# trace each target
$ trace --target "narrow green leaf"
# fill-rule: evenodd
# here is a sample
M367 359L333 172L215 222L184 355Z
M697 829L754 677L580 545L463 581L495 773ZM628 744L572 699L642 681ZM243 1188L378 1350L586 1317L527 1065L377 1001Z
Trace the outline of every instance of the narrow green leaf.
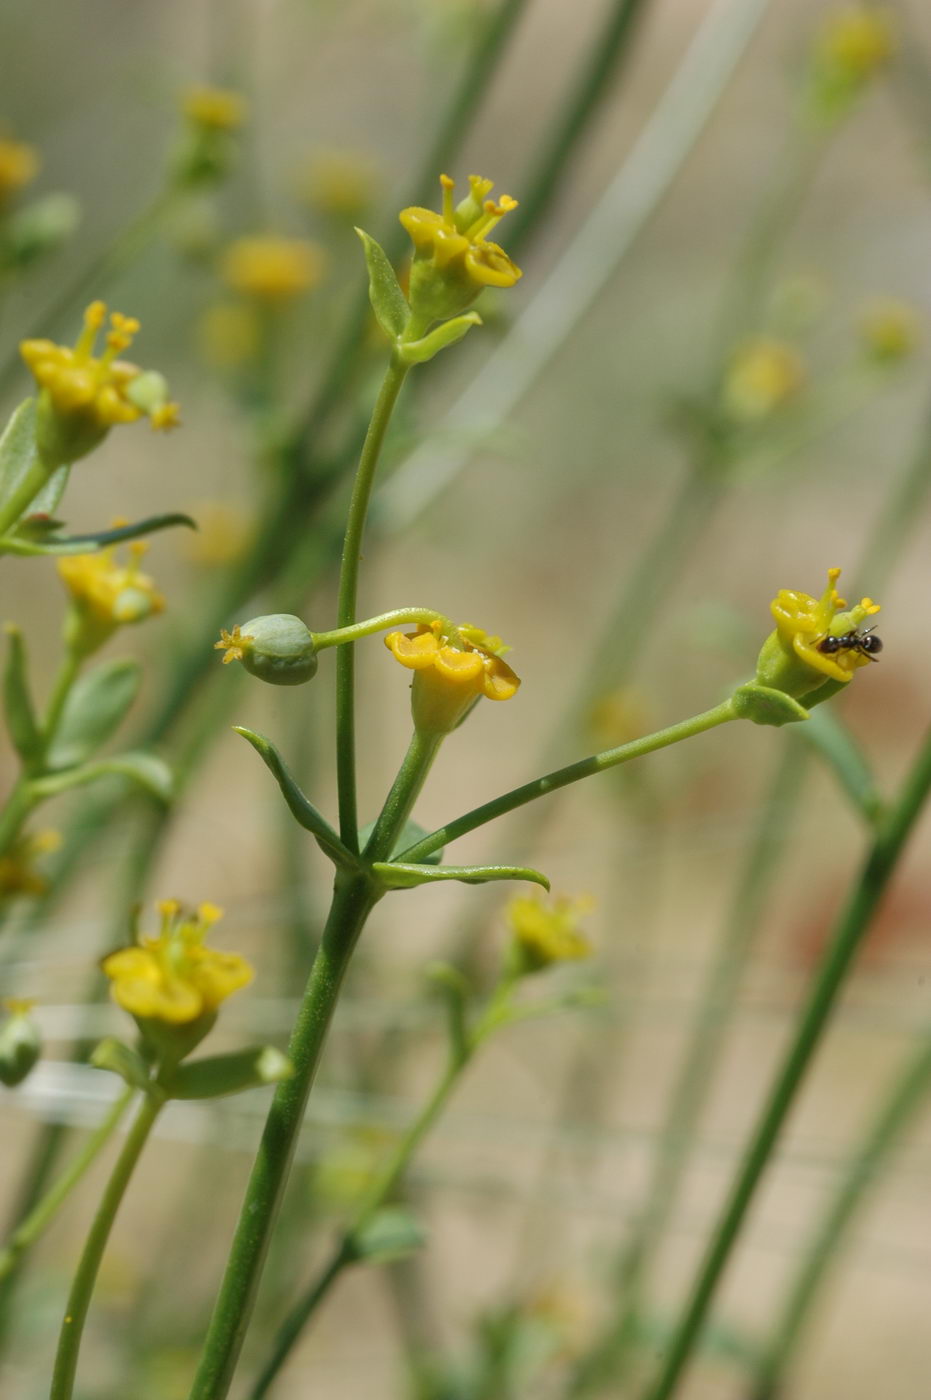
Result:
M399 355L403 362L410 365L428 362L444 349L460 341L473 326L482 324L480 316L473 311L440 324L425 336L417 340L404 342L399 348Z
M380 244L366 232L357 227L356 231L362 242L368 270L370 301L379 324L390 339L395 339L401 335L408 324L410 309L391 263Z
M0 439L0 507L10 500L25 477L37 463L38 457L36 445L36 403L34 399L27 399L14 411Z
M799 732L834 773L844 791L862 816L872 825L882 811L883 801L876 779L861 748L850 731L831 707L820 707L811 712L810 722Z
M176 512L150 517L121 527L75 536L49 535L43 538L42 532L48 525L37 527L36 522L27 520L18 534L4 537L0 542L0 551L23 556L50 555L68 555L94 552L103 548L178 525L196 529L196 522L186 514Z
M231 1053L184 1062L172 1076L169 1086L170 1097L178 1099L212 1099L279 1082L291 1077L295 1071L292 1063L281 1051L271 1046L258 1046Z
M69 768L85 762L113 735L136 698L141 681L141 668L135 660L121 659L107 662L82 675L71 690L48 756L48 768L54 770Z
M114 1037L107 1037L96 1046L90 1055L90 1064L96 1068L117 1073L130 1087L145 1090L151 1086L151 1075L149 1066L139 1053Z
M41 754L42 740L29 687L28 668L25 643L20 629L12 624L7 624L8 650L3 684L5 717L10 738L19 756L27 766Z
M550 886L547 877L537 870L527 867L495 865L465 866L431 866L424 864L405 864L390 862L374 862L372 869L386 889L409 889L421 885L451 880L474 884L506 880L518 880L532 882L549 891Z
M337 834L318 810L302 792L274 745L264 737L244 727L234 725L234 730L247 740L260 756L276 780L291 813L302 827L310 832L327 855L338 865L354 866L358 863L356 858L341 841Z
M387 1206L380 1209L347 1239L347 1245L354 1258L374 1264L389 1263L408 1256L422 1247L428 1237L425 1227L410 1210L399 1206Z
M50 797L109 776L122 776L128 778L162 801L168 803L173 796L174 786L173 774L165 761L151 753L136 751L118 755L34 780L29 785L31 793L37 797Z
M30 518L37 515L51 519L54 515L67 487L71 471L70 465L63 465L53 472L44 486L29 506L26 522L20 522L20 529L31 524Z

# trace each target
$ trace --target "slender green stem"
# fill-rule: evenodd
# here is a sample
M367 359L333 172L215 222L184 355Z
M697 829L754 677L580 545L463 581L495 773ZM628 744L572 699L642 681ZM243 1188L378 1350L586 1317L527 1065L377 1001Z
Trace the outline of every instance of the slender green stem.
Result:
M83 1331L97 1276L112 1226L135 1167L164 1101L163 1097L154 1087L143 1099L96 1212L69 1294L58 1345L49 1400L71 1400Z
M69 647L61 663L50 695L42 725L44 748L46 754L52 745L69 696L85 658L83 654Z
M17 839L28 816L36 805L38 800L32 792L29 783L25 777L19 777L0 813L0 857L7 854Z
M729 698L714 708L649 735L583 759L529 782L494 799L440 828L397 855L398 862L420 862L435 851L466 834L528 803L570 784L660 749L667 747L737 718L732 702Z
M2 539L16 524L34 499L44 487L52 473L48 466L37 460L25 473L15 491L0 507L0 555L4 552Z
M411 812L445 736L441 734L427 733L415 730L404 759L365 848L365 858L372 861L383 861L391 858L395 844Z
M337 875L330 913L318 948L288 1049L295 1075L277 1087L251 1175L220 1291L207 1334L199 1367L189 1400L220 1400L227 1395L253 1308L272 1229L291 1164L308 1097L324 1047L331 1019L355 945L376 897L368 881Z
M847 1169L820 1222L806 1243L805 1253L777 1319L771 1341L767 1344L754 1400L769 1400L780 1391L780 1383L812 1314L812 1303L830 1269L834 1267L840 1251L842 1240L889 1157L918 1111L926 1104L931 1088L931 1038L924 1041L909 1059L880 1108L862 1144Z
M355 1242L377 1212L394 1194L416 1150L442 1111L471 1057L474 1047L474 1042L465 1054L451 1059L430 1097L397 1145L391 1158L366 1195L365 1199L330 1256L309 1287L285 1318L275 1338L271 1352L248 1394L248 1400L259 1400L266 1395L300 1335L345 1269L360 1260Z
M409 368L392 356L385 374L365 438L351 498L341 562L337 614L338 628L351 627L355 622L359 570L366 519L377 465L393 409ZM338 649L336 672L337 748L337 780L341 840L353 852L358 853L358 826L355 771L354 650L351 645Z
M452 625L444 615L430 609L413 607L392 610L348 627L312 633L317 651L333 646L359 640L391 627L409 624L429 624L439 622L444 629L451 629Z
M600 1340L576 1370L567 1394L583 1396L609 1378L616 1385L623 1373L628 1346L634 1336L636 1319L660 1240L677 1201L703 1112L708 1102L734 1015L738 990L750 950L754 946L786 840L786 814L796 802L807 765L807 751L797 743L786 753L780 748L772 783L711 964L698 1000L698 1008L683 1051L679 1073L671 1093L656 1152L655 1165L642 1212L619 1259L615 1284L617 1307Z
M19 1223L0 1253L0 1280L11 1274L21 1261L23 1255L44 1232L74 1188L81 1180L117 1127L133 1095L133 1089L126 1089L116 1100L107 1115L95 1131L89 1135L87 1141L58 1180L34 1206L26 1217Z
M931 789L931 738L929 734L898 799L882 821L836 927L836 931L798 1019L792 1041L772 1087L699 1271L690 1297L673 1334L659 1379L646 1393L649 1400L667 1400L676 1392L747 1214L783 1126L831 1016L840 988L864 937L878 903L889 882L906 841Z

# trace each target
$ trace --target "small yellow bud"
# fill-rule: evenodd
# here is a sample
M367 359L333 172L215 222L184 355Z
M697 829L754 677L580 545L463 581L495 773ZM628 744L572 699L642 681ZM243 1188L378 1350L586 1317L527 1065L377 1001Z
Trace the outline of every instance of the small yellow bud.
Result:
M214 130L229 131L238 129L244 123L247 113L247 103L242 95L234 91L212 87L204 86L190 89L183 97L183 113L194 125Z
M516 896L507 904L506 915L522 971L529 973L543 970L555 963L583 959L591 955L591 944L579 927L579 918L593 907L593 900L587 896L574 899L564 896L556 896L549 905L543 896Z
M291 239L269 235L243 238L230 245L222 259L221 272L228 285L241 294L260 302L279 304L295 299L313 289L322 280L325 264L325 254L319 246L307 240Z
M765 337L760 337L743 344L734 355L726 376L723 389L724 407L734 420L744 423L758 422L776 411L801 390L805 379L804 364L796 352L786 343Z
M298 178L298 194L313 209L330 217L355 224L363 217L372 204L378 183L374 162L363 154L349 151L343 152L321 152L313 158L306 169Z
M39 167L38 155L34 148L27 144L8 140L0 140L0 208L4 205L13 194L34 179Z
M891 298L875 300L864 307L859 319L860 335L867 351L872 358L883 363L892 363L906 358L915 352L920 340L921 330L919 317L914 307L903 301Z

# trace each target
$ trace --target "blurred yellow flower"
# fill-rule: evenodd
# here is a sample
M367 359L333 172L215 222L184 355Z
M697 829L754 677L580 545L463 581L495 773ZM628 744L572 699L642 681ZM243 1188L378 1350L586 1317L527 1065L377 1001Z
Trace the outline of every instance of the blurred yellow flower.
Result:
M412 694L414 722L418 729L446 734L458 726L481 696L497 701L508 700L516 694L521 681L501 657L508 649L498 636L490 636L481 629L465 623L444 633L442 622L436 621L429 625L421 624L414 633L391 632L384 642L399 663L415 672Z
M548 904L545 896L521 895L511 899L506 907L506 919L526 971L537 971L559 962L578 960L588 957L592 951L590 942L579 926L579 919L593 908L593 900L588 896L577 897L556 896Z
M849 81L860 82L869 78L889 61L896 49L895 32L892 17L887 9L867 4L850 4L828 16L818 38L817 55L826 68Z
M919 317L914 307L904 301L892 298L875 299L863 308L859 320L859 330L868 353L877 360L888 363L906 358L915 351L919 343L921 330Z
M64 556L58 560L58 571L78 611L87 644L92 648L101 645L118 626L141 621L164 610L164 598L158 592L152 579L139 570L139 563L148 547L143 541L136 541L129 546L130 560L125 566L117 561L115 546L93 554Z
M0 207L19 189L33 180L39 168L38 154L34 148L27 144L0 138Z
M589 728L595 741L603 748L619 746L649 731L648 709L643 694L630 686L623 686L599 697L592 706L588 718Z
M141 936L138 946L123 948L103 959L102 969L111 982L112 998L132 1015L174 1025L185 1024L214 1013L224 1000L251 981L255 972L248 961L237 954L208 949L204 942L210 927L222 917L222 911L210 903L201 904L195 914L185 914L177 901L169 900L158 905L162 924L157 937Z
M742 422L754 422L764 418L779 408L800 390L805 380L805 365L793 348L784 342L765 337L758 337L739 347L732 359L725 378L723 394L726 409L733 418Z
M206 363L216 369L229 370L244 365L255 358L261 346L261 326L257 309L250 305L221 301L205 310L198 325L198 338L201 352Z
M371 158L360 152L334 150L315 155L298 178L298 194L313 208L325 214L349 221L359 220L371 205L377 184L376 167Z
M266 303L279 303L294 299L315 287L321 279L325 264L324 251L311 241L267 235L242 238L230 245L222 259L221 272L228 285L241 294Z
M415 206L402 210L399 219L416 248L410 279L410 296L414 314L430 320L447 318L460 314L485 287L509 288L523 275L500 246L487 239L505 214L517 208L517 201L503 194L497 202L488 198L494 182L478 176L469 176L470 194L456 206L453 202L454 181L448 175L440 175L444 204L441 213Z
M764 645L758 669L758 680L797 696L812 690L824 679L847 683L858 668L870 663L869 646L862 648L856 644L859 627L881 607L867 596L850 610L835 588L841 569L828 569L828 585L819 599L795 590L780 590L771 604L771 612L776 623L776 631Z
M56 830L47 829L20 835L0 860L0 901L22 895L36 895L44 893L47 887L47 880L37 867L36 863L38 856L57 850L61 843L61 836Z
M191 504L187 511L197 522L197 531L185 536L185 552L194 563L207 567L222 566L242 557L247 550L254 535L253 517L244 507L225 501L216 500Z
M195 125L215 130L230 131L238 129L243 123L247 114L247 104L245 98L235 91L207 86L198 86L187 91L183 98L183 114Z

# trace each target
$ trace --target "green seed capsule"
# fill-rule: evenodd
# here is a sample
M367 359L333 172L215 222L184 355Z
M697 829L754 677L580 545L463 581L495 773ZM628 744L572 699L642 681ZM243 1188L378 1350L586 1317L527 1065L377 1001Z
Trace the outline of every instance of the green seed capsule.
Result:
M238 659L249 673L266 682L277 685L299 685L309 680L316 674L318 662L313 636L301 619L291 614L276 614L257 617L220 635L222 640L215 646L225 651L224 662Z

